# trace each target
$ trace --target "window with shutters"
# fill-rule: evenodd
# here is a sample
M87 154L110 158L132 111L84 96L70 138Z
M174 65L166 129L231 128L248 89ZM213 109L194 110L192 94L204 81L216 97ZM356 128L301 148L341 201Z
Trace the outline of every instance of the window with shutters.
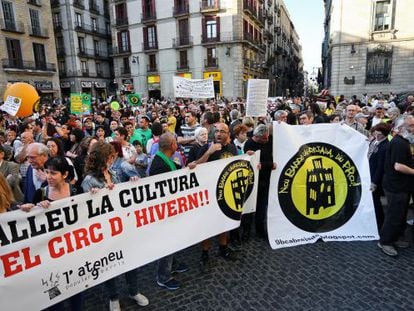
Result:
M148 71L157 71L156 56L155 54L152 54L148 55Z
M129 31L122 31L118 33L118 42L119 52L122 53L129 52L130 50Z
M216 48L214 47L210 48L207 48L207 55L206 66L209 67L216 67L217 65Z
M91 18L92 30L96 32L98 30L97 19L95 18Z
M29 9L29 11L31 23L32 34L35 35L41 35L40 23L39 18L39 13L38 11L33 9Z
M60 14L59 12L53 14L53 20L54 28L60 28L62 27L61 23L61 19Z
M214 42L220 41L219 40L220 28L220 24L219 22L220 20L218 16L209 16L204 18L203 19L203 23L202 32L203 30L202 41L203 43Z
M81 53L86 53L85 44L85 39L82 37L78 37L78 41L79 51Z
M98 40L94 40L94 50L95 56L100 56L101 54L99 41Z
M179 52L179 69L188 69L189 65L188 66L188 61L187 50L183 50Z
M2 3L3 14L4 20L4 25L5 29L14 31L17 30L16 27L15 19L14 15L13 6L12 2L6 1L3 0Z
M116 24L117 25L124 25L128 24L127 8L127 4L125 3L120 3L115 6Z
M143 28L144 42L144 50L157 49L158 47L157 41L157 37L156 26L154 25L152 26L145 27Z
M33 43L33 49L35 64L36 69L46 70L46 58L45 49L43 44Z
M15 39L6 38L7 51L8 55L9 63L8 65L14 68L23 68L23 62L21 49L20 42L19 40Z
M374 14L374 31L385 31L391 29L392 6L391 0L382 0L380 1L376 1L375 3Z
M182 19L178 21L179 35L179 42L181 46L183 45L187 45L190 43L189 30L189 26L188 19Z
M80 13L76 13L76 26L82 28L83 24L83 22L82 15Z

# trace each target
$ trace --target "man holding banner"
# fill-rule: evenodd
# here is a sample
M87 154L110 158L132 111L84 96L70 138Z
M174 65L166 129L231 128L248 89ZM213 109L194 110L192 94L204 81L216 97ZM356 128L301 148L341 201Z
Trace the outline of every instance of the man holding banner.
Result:
M173 134L167 132L160 136L159 145L159 150L155 155L150 167L149 174L151 176L177 170L180 167L173 161L170 158L176 151L178 147L176 140ZM158 260L157 275L157 284L170 290L176 290L181 286L172 275L173 272L184 272L188 270L188 268L185 264L177 262L173 255L169 255Z
M397 257L398 253L395 247L403 248L407 248L411 245L406 241L402 240L405 231L407 210L412 189L412 185L414 172L414 164L410 148L410 143L412 143L414 136L414 117L410 115L397 120L394 129L398 130L398 134L392 139L387 149L385 158L383 186L385 194L387 198L388 205L385 211L384 223L380 232L380 241L378 245L386 255Z
M216 125L215 136L215 143L205 145L200 149L196 163L200 164L205 162L209 162L238 155L237 147L230 143L230 135L228 126L224 123L220 123ZM227 260L235 261L237 258L232 250L228 246L228 236L227 232L219 233L219 255ZM209 265L209 250L211 247L211 239L207 239L202 242L202 253L200 261L200 270L203 272L207 272Z

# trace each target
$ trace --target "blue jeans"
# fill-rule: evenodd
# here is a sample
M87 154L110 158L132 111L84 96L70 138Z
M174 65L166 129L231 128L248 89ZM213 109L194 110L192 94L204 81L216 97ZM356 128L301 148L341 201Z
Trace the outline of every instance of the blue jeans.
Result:
M170 255L162 258L158 260L157 267L157 280L162 283L163 283L167 282L173 278L171 274L171 271L172 273L174 267L178 267L179 263L175 258L173 253Z
M134 296L138 293L137 276L138 276L137 269L133 269L133 270L127 272L122 275L113 278L105 282L105 285L108 290L110 294L110 300L114 301L119 299L119 285L117 281L118 277L120 277L125 276L128 292L130 296Z

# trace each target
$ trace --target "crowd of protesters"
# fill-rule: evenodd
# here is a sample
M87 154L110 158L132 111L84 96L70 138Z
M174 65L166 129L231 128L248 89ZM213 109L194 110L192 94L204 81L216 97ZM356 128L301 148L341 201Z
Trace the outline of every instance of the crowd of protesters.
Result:
M413 190L411 179L414 174L414 164L410 147L414 140L414 96L409 95L400 103L395 102L395 95L379 94L370 98L365 95L359 98L355 96L349 99L326 96L312 99L300 97L271 99L268 103L268 112L266 116L254 118L245 115L245 105L242 100L230 101L225 99L204 101L178 100L144 100L141 106L133 107L123 98L119 99L120 110L111 109L109 102L93 102L90 113L80 115L70 114L70 102L66 100L43 104L34 116L20 120L5 113L0 116L0 181L0 212L19 208L27 212L37 205L47 208L51 201L84 192L95 192L104 187L112 188L114 184L133 180L211 161L261 150L259 181L261 192L256 204L256 215L246 215L242 217L240 228L219 235L219 256L226 260L236 261L243 244L249 243L252 227L259 238L267 238L266 218L267 202L271 171L276 169L272 153L272 121L285 122L292 125L308 125L318 123L338 123L349 126L367 137L369 144L368 155L371 173L371 188L380 236L379 246L386 255L394 256L398 254L396 247L409 247L408 243L403 239L410 199ZM181 284L175 279L174 272L186 272L187 264L177 262L173 255L159 260L156 282L159 286L172 290L178 289ZM143 307L149 303L148 299L138 291L139 269L124 273L130 297ZM199 266L202 272L208 272L210 266L209 251L212 245L210 239L202 242ZM117 282L113 279L106 282L110 296L110 310L120 310ZM74 309L78 309L82 302L81 293L70 300ZM388 207L383 206L384 193L388 201Z

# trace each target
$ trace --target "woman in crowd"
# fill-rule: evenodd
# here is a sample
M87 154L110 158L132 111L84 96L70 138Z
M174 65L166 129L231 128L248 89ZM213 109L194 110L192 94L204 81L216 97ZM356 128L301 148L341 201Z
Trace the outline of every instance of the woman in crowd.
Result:
M6 179L3 175L0 175L0 213L2 213L6 212L11 209L12 205L14 201L13 193Z
M374 138L370 143L368 153L369 164L370 168L371 182L371 189L373 197L373 201L376 215L378 230L380 230L384 221L384 213L382 204L380 198L384 194L381 186L384 173L384 165L386 150L389 143L388 138L390 131L390 126L385 123L379 123L370 130Z
M76 172L78 176L78 183L77 183L79 186L83 179L84 173L85 162L88 154L93 145L97 142L96 138L92 136L88 136L83 138L80 144L80 153L74 160L74 165Z
M97 140L100 141L107 142L105 136L105 130L103 126L97 126L95 130L95 135Z
M90 192L94 193L103 188L113 189L114 185L119 182L119 181L115 173L110 168L115 160L115 148L110 144L99 141L93 145L86 160L85 169L85 176L81 186L85 192ZM148 300L145 296L138 292L137 279L138 276L137 269L135 269L124 273L130 297L137 302L138 305L145 306L149 304ZM121 310L119 302L119 285L116 278L112 278L105 283L108 289L110 296L110 302L109 306L110 310Z
M70 169L69 165L65 158L61 156L55 156L47 160L44 165L47 182L47 186L38 189L35 193L33 203L27 203L19 206L21 210L28 212L35 206L40 206L47 209L53 201L55 201L73 196L82 192L81 189L70 184L67 181ZM72 310L82 310L82 293L79 293L68 299ZM64 310L64 301L63 301L47 309L50 311L55 310Z
M197 158L198 153L202 146L203 146L207 143L208 139L208 131L205 127L200 127L195 130L195 143L192 145L188 156L187 163L190 163L198 159Z
M74 128L71 133L70 135L70 139L72 143L72 146L69 151L66 152L66 156L72 159L72 160L81 154L81 149L80 144L83 138L84 138L84 134L82 130L78 128Z
M57 157L57 156L64 157L70 166L69 173L67 177L69 182L73 184L77 182L78 178L73 162L67 157L65 157L65 154L63 144L60 138L53 138L55 137L47 139L46 144L49 150L49 156L50 158Z
M241 124L234 126L234 134L235 138L233 142L236 147L237 147L239 154L243 154L243 151L244 145L247 140L247 133L248 129L245 125Z

